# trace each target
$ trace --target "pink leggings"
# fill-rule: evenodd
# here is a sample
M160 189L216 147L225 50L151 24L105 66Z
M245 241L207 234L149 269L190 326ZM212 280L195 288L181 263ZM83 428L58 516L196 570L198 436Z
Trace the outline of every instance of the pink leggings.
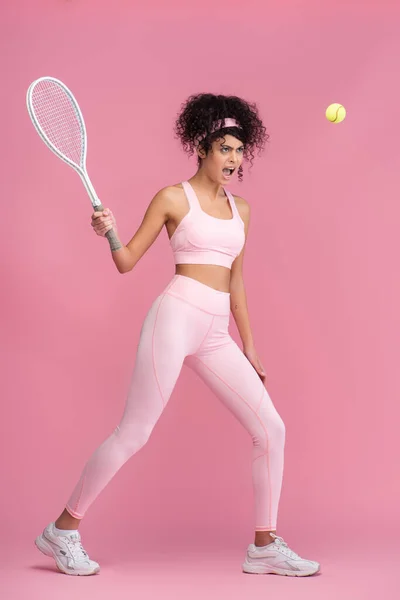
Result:
M285 435L285 427L256 371L229 334L230 293L218 291L189 277L174 274L172 280L151 306L142 326L132 378L122 420L113 432L95 451L87 463L66 507L71 516L82 518L91 503L127 460L144 446L168 402L184 363L193 369L243 425L252 437L253 447L252 478L254 491L256 530L275 530L283 475Z

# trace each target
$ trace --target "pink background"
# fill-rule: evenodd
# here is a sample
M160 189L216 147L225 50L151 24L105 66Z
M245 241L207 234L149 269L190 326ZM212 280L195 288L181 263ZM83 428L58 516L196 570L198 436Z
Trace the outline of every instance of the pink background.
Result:
M219 598L223 592L235 598L276 591L284 597L370 599L383 584L392 585L395 542L399 533L399 374L400 298L399 269L399 4L388 0L349 2L234 0L111 2L88 0L3 0L0 11L2 94L1 195L3 212L1 323L2 380L1 459L2 568L9 598L44 598L56 590L56 598L107 597L112 592L129 597ZM322 563L323 574L307 579L244 576L240 570L247 544L253 541L253 505L251 481L251 438L196 376L184 369L165 412L146 447L121 470L90 509L81 529L87 549L104 569L98 578L59 578L52 565L33 548L33 538L59 514L89 455L114 428L122 413L142 321L153 300L173 275L174 267L165 229L134 271L123 277L115 270L106 241L95 236L90 227L91 206L78 176L48 151L35 132L26 112L25 93L31 81L46 74L60 78L73 90L83 110L88 132L88 172L103 203L113 209L125 243L138 228L148 203L160 188L187 179L195 172L195 158L188 159L173 136L173 123L183 101L194 92L235 94L257 104L272 139L266 152L231 190L251 202L253 214L245 261L245 279L255 343L267 372L267 388L287 427L284 479L277 530L297 553ZM347 108L347 119L339 125L329 124L323 113L331 102L341 102ZM240 341L232 318L231 334Z

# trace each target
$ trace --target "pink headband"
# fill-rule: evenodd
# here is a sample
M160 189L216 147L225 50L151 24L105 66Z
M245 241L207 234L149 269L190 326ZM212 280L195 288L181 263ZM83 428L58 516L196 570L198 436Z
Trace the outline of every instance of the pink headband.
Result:
M213 132L219 129L231 127L236 127L241 128L239 124L235 119L231 118L226 118L226 119L219 121L218 121L213 125L212 132Z
M241 129L240 125L239 124L235 119L231 118L225 118L224 120L220 120L215 122L212 127L211 132L212 133L220 129L231 127L237 127ZM197 143L201 142L206 136L206 134L197 137Z

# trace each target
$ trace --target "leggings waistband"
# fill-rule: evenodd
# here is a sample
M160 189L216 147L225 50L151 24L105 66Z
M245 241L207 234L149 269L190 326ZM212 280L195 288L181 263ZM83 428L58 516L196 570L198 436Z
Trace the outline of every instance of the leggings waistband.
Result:
M227 316L230 312L230 293L217 290L194 279L183 275L175 274L174 276L164 291L168 295L177 297L204 311L217 316Z

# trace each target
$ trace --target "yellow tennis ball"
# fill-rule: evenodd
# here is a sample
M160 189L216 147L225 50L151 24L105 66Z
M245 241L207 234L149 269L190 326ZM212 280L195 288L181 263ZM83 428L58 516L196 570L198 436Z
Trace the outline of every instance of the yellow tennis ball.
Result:
M326 117L330 122L337 123L343 121L346 115L346 110L343 105L342 105L338 103L332 103L326 110Z

